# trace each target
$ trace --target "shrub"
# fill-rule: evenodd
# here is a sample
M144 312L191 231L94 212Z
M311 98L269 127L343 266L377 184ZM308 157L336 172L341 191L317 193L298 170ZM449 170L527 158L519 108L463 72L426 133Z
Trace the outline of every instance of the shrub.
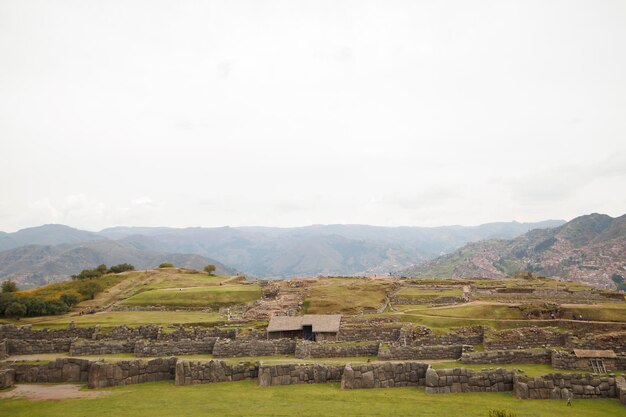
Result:
M211 264L204 266L204 270L208 275L212 276L216 269L216 266L212 264Z
M4 313L6 317L10 317L17 318L24 317L27 313L27 308L24 304L17 302L11 302L13 303L9 304Z
M491 409L490 411L489 409L488 417L516 417L516 414L510 411L503 409Z
M49 300L45 302L46 306L46 314L51 315L56 315L65 313L69 311L69 309L68 304L60 300Z
M16 283L10 279L3 281L1 286L3 294L4 293L9 293L18 291L18 288Z
M135 268L132 264L126 263L121 263L123 264L116 265L111 267L108 272L117 274L118 273L135 270Z
M161 263L158 268L173 268L174 266L173 264L168 262L163 262L165 263Z
M87 280L77 287L77 291L87 299L94 299L96 294L102 291L102 286L97 282L93 280Z
M77 296L75 294L69 293L65 293L60 296L60 300L68 306L70 307L76 305L79 301Z

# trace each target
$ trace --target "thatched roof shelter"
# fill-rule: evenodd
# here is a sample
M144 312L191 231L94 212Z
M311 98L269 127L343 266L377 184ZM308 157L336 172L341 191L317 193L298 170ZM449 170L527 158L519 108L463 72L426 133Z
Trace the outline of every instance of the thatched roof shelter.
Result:
M573 351L575 356L578 358L615 358L617 357L616 353L612 350L592 350L574 349Z

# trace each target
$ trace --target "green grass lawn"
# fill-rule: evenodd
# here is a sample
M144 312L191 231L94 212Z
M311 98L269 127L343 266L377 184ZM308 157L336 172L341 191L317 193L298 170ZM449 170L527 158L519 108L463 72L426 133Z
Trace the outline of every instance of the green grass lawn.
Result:
M231 305L242 304L259 299L261 295L260 285L256 284L248 285L227 285L202 288L176 289L158 289L141 292L125 300L120 304L134 306L158 306L181 307L208 307L217 308Z
M319 281L316 285L308 289L305 297L303 309L305 313L312 314L328 314L332 313L357 314L366 309L375 309L381 306L386 298L391 282L387 280L363 279L337 278L328 278Z
M149 416L153 417L268 416L305 416L309 417L374 416L388 417L417 416L423 417L443 416L486 417L489 409L502 408L514 411L518 417L553 417L565 414L569 417L595 417L624 416L625 408L616 400L574 400L574 407L567 407L565 401L555 400L518 400L510 393L478 393L427 395L422 388L404 388L345 390L339 389L338 384L320 384L267 387L258 387L251 380L233 383L221 383L178 387L164 382L133 385L108 389L113 393L96 398L47 401L30 401L22 399L0 400L0 409L3 417L33 416L42 417L70 417Z
M18 321L6 321L17 325L32 324L34 329L53 328L62 328L67 326L73 320L76 325L84 327L98 325L102 327L110 327L122 325L134 326L151 324L152 323L161 325L182 324L204 324L221 322L224 319L215 312L210 313L191 311L113 311L80 316L76 315L45 316L45 317L24 318Z
M588 316L590 321L619 321L623 322L626 321L626 303L601 303L603 304L583 305L563 305L563 317L567 319L571 318L573 313L578 317L581 313L585 320Z

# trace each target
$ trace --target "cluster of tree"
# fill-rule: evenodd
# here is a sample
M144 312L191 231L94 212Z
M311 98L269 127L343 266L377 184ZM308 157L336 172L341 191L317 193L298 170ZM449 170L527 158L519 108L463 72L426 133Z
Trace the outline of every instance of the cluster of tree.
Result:
M216 269L216 266L212 264L211 264L204 266L204 270L208 275L212 276L214 273Z
M18 318L27 316L32 317L32 316L53 315L61 314L69 311L70 306L66 302L72 302L72 298L61 299L48 300L35 296L18 294L11 292L4 292L0 294L0 316L12 318ZM78 301L75 297L74 303Z
M622 291L626 291L626 284L625 279L623 276L616 274L615 273L612 277L613 283L614 281L617 286L617 289Z
M175 266L172 263L168 262L164 262L159 265L158 268L172 268Z
M102 275L113 273L115 274L133 270L136 268L134 266L128 263L123 263L121 264L112 266L111 268L107 268L106 264L102 264L93 269L87 269L83 270L78 274L70 276L75 280L78 280L100 278Z

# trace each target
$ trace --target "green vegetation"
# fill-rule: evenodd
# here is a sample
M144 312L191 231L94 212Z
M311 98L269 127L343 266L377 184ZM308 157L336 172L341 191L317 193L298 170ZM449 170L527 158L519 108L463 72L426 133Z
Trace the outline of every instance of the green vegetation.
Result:
M443 297L462 297L463 293L461 288L438 289L434 289L415 287L405 287L395 294L399 298L415 300L428 301Z
M127 263L123 263L111 267L110 269L104 264L102 264L97 267L93 269L88 269L82 270L78 275L72 275L72 279L78 280L87 279L94 279L99 278L107 274L115 274L134 270L136 268L132 265Z
M148 383L108 389L111 393L96 398L49 401L31 401L24 399L0 400L0 406L5 416L72 417L108 417L112 415L164 417L175 415L183 417L238 416L292 416L299 415L312 417L345 416L446 416L486 417L491 409L515 410L518 417L553 417L567 412L568 417L604 417L622 415L625 409L616 399L577 401L574 407L566 407L563 400L518 400L510 393L472 393L437 395L428 395L420 388L397 388L366 390L340 390L337 384L320 384L258 387L251 381L238 382L185 386L175 386L171 383Z
M122 302L123 305L136 306L158 306L181 307L207 307L218 308L224 306L228 306L242 304L259 299L261 295L260 285L256 284L248 285L231 285L217 286L202 288L192 288L184 289L180 288L160 289L144 291L137 294Z
M53 328L64 328L72 321L79 326L93 326L98 325L102 327L112 327L122 325L135 326L151 324L170 325L184 324L191 325L213 325L221 323L223 319L216 313L209 313L197 311L111 311L99 313L82 315L82 316L68 314L54 317L45 317L25 318L19 321L20 324L32 324L34 329Z
M601 303L603 304L581 305L562 305L562 311L563 317L567 319L573 316L579 317L582 314L584 320L599 321L618 321L622 322L626 321L626 305L623 303Z
M328 314L332 313L355 314L359 313L366 309L374 310L380 307L384 302L390 287L390 281L378 279L352 278L328 278L318 281L315 286L308 289L305 297L303 309L305 313L312 314Z
M173 264L168 262L164 262L159 265L158 268L174 268L174 266Z
M10 293L18 291L18 288L16 283L10 279L3 281L1 287L1 292L4 293Z
M212 264L211 264L204 266L204 270L208 275L212 276L216 269L216 266Z

